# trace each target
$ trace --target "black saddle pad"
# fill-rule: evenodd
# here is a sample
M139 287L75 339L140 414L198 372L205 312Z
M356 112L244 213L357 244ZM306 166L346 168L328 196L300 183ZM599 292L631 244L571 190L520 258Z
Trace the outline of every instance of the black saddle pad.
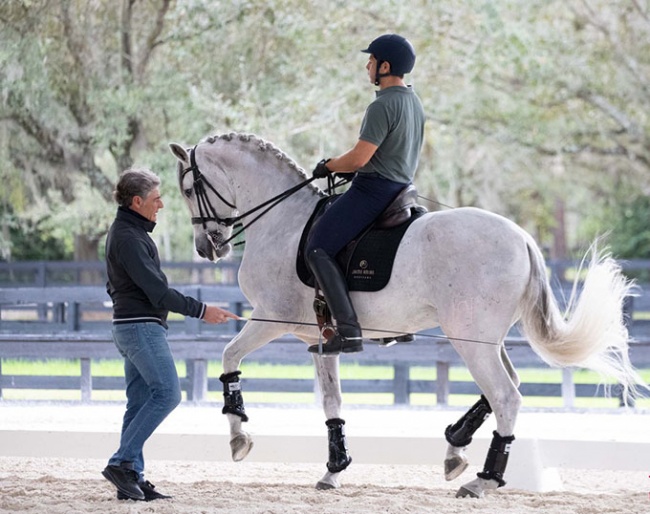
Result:
M347 245L337 256L337 260L346 277L349 290L371 292L378 291L385 287L391 276L395 255L403 236L411 224L425 212L413 208L411 217L406 221L398 226L385 229L379 229L372 226L357 238ZM320 200L305 227L302 234L299 246L296 265L298 276L303 283L311 287L315 286L314 277L304 259L304 250L311 228L328 206L335 202L338 195Z

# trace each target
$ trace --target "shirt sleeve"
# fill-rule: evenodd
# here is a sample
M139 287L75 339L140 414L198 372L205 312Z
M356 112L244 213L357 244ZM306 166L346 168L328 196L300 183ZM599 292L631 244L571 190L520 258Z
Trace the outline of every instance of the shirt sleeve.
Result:
M119 250L119 259L123 267L135 285L141 289L154 307L163 309L191 317L202 318L205 311L205 304L193 298L184 295L178 291L168 286L165 276L154 258L150 253L145 241L137 240L129 240L127 244L122 244Z
M389 118L386 108L383 104L375 101L368 106L361 125L359 139L373 144L379 147L388 134L390 129Z

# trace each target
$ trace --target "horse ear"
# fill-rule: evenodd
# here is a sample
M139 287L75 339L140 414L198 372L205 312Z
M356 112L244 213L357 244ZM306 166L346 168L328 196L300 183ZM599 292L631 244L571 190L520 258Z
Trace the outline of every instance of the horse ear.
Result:
M169 145L172 153L176 156L176 158L180 160L180 161L187 162L189 161L189 157L185 148L180 145L176 143L170 143Z

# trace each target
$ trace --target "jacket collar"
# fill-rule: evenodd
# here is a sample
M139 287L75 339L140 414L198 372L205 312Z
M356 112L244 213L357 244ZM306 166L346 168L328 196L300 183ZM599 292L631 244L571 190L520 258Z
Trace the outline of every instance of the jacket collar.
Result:
M116 219L123 221L141 228L145 230L150 233L155 229L156 223L149 220L133 210L129 208L120 206L118 207Z

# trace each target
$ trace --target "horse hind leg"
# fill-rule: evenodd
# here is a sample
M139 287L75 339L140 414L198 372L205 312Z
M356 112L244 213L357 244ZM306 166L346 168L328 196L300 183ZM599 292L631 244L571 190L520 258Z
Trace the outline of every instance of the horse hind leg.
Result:
M449 444L444 464L445 480L450 481L456 479L467 469L469 462L465 453L467 447L471 443L473 435L490 415L492 410L485 396L481 395L479 401L473 406L454 424L448 426L445 432L445 436ZM503 365L514 384L517 388L520 383L517 373L504 347L502 345L500 354Z
M340 487L339 478L340 473L346 469L352 461L349 454L344 429L345 421L340 417L341 413L342 400L339 375L339 361L338 356L329 356L313 355L314 363L321 391L323 408L326 418L326 424L328 431L328 443L329 457L326 465L327 471L323 477L316 483L316 489L321 490L335 489Z
M503 479L510 451L510 446L515 439L514 435L506 436L501 436L498 431L494 431L492 440L482 472L477 473L477 478L461 487L457 492L456 497L466 497L479 498L483 497L485 492L506 485L505 479Z
M457 493L456 497L482 497L485 491L504 486L505 482L503 478L506 468L510 451L510 447L515 438L513 432L517 414L521 404L521 395L518 390L520 379L506 352L505 347L500 346L500 361L509 379L509 387L504 390L505 394L496 395L496 402L497 430L493 432L493 438L485 462L483 471L477 474L477 478L461 487ZM500 434L511 434L504 436Z
M475 381L484 394L487 403L494 412L497 423L497 429L493 434L493 439L482 472L472 481L460 487L456 497L483 497L486 491L497 489L505 484L503 477L506 467L511 443L514 439L513 432L516 419L521 403L521 396L517 388L518 379L511 364L503 354L502 345L454 341L453 336L449 335L455 347L465 362ZM486 410L484 405L476 408L478 412L474 414L474 419L478 420L481 412ZM472 337L463 333L462 338L467 339ZM454 456L454 450L448 452L448 456ZM460 435L462 435L462 422L459 426ZM472 431L469 426L464 432Z
M483 471L477 474L477 478L461 487L457 493L456 497L482 497L485 491L504 486L506 482L502 479L506 469L511 444L515 438L512 434L517 414L521 404L521 396L518 390L520 379L506 352L505 347L500 345L500 361L509 379L509 386L505 391L514 389L514 393L507 393L500 398L508 398L512 401L500 401L498 394L496 400L497 431L493 431L493 438L485 462ZM499 432L511 434L503 437ZM508 415L503 414L509 411Z
M444 464L445 479L449 481L453 480L459 476L465 471L469 464L468 460L465 454L466 449L472 441L472 436L490 415L492 410L485 396L481 395L480 399L453 425L449 425L445 431L445 438L449 444Z
M463 497L482 498L485 492L502 487L506 484L504 478L510 451L511 444L515 439L513 432L517 413L522 399L514 386L511 392L505 391L491 392L486 390L486 397L490 398L490 403L493 408L497 422L497 430L493 431L493 437L484 464L483 471L478 473L476 478L460 487L455 497Z
M501 360L509 376L516 388L518 388L520 384L520 379L506 351L505 346L501 346L500 357L501 355Z

